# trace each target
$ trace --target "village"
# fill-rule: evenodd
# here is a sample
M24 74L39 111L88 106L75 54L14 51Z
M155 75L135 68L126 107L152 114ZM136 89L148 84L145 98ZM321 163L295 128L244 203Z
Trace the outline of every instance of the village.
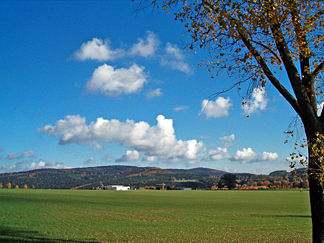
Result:
M213 186L207 189L199 189L188 187L165 187L165 184L162 184L162 187L156 186L147 186L147 185L143 187L134 187L122 185L105 185L101 184L101 185L96 187L95 190L108 190L119 191L140 190L163 190L161 191L168 190L181 190L185 191L198 190L230 190L227 186L220 188L216 186ZM238 184L236 187L231 190L264 190L275 189L275 188L268 187L264 185L258 186L248 186L242 187ZM288 189L292 189L294 188L290 188ZM302 188L297 188L300 189Z

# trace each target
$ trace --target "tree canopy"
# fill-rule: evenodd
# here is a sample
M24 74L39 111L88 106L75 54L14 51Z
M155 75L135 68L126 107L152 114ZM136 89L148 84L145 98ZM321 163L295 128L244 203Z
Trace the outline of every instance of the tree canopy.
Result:
M236 186L237 181L236 180L236 176L235 174L227 173L223 175L220 179L218 185L219 185L223 186L221 185L227 186L228 189L231 190L235 188Z
M240 79L232 84L229 89L239 86L246 81L251 81L248 87L248 94L255 87L264 87L269 80L296 112L302 121L307 139L308 157L308 169L313 229L313 242L324 242L324 199L323 195L324 147L324 109L318 110L323 103L324 37L324 18L323 1L311 0L162 0L153 0L149 3L175 13L175 19L183 22L192 38L189 49L203 48L208 49L210 56L202 63L213 77L223 70L227 71L228 75L239 75Z
M162 3L163 8L171 7L175 12L175 19L183 22L192 37L191 49L198 47L207 47L210 53L210 58L202 64L214 75L225 69L230 75L239 74L243 77L253 81L252 87L259 85L264 86L267 80L271 82L291 105L300 116L304 116L305 108L308 116L316 116L318 108L317 104L323 101L323 81L321 77L324 66L323 43L324 38L323 31L324 26L323 5L322 1L306 1L282 0L276 1L224 0L210 1L206 0L198 1L177 1L172 0ZM284 83L279 73L284 70L287 75L293 90L294 94L289 91L289 87L285 87ZM179 6L178 2L184 3ZM302 102L304 100L310 102Z

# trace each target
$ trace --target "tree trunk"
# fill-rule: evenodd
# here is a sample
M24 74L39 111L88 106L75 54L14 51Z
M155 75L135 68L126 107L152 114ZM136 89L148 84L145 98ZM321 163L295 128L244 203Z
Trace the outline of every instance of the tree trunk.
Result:
M323 174L324 154L324 150L323 131L322 126L314 129L314 123L312 128L305 126L306 133L308 142L308 160L309 158L308 169L309 190L311 209L312 218L313 238L313 243L324 243L324 207L323 184Z

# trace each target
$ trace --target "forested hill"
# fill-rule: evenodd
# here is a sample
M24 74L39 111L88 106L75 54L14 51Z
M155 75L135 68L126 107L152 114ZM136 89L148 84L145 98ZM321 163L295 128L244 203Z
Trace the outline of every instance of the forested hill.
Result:
M129 185L133 187L152 186L162 187L159 184L165 183L169 187L181 186L204 189L210 188L211 186L216 185L220 177L227 172L219 170L204 168L182 169L163 169L155 167L122 166L116 165L114 166L108 166L66 169L41 169L22 172L8 173L0 174L0 182L3 186L10 182L13 186L17 185L21 187L26 184L30 187L40 188L63 189L69 189L80 186L83 189L90 189L94 188L102 183L105 185L114 184L118 184ZM238 182L244 183L249 181L274 180L279 180L284 179L291 180L291 175L287 172L280 171L280 173L273 172L274 175L269 175L237 174Z

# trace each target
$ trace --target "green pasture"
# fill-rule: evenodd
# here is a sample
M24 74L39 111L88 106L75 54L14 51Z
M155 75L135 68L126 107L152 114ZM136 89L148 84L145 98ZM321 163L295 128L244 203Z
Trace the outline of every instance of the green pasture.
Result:
M311 222L308 192L290 191L131 191L121 192L117 191L43 190L4 189L0 191L0 242L22 242L26 241L53 242L213 242L310 242L311 236Z

